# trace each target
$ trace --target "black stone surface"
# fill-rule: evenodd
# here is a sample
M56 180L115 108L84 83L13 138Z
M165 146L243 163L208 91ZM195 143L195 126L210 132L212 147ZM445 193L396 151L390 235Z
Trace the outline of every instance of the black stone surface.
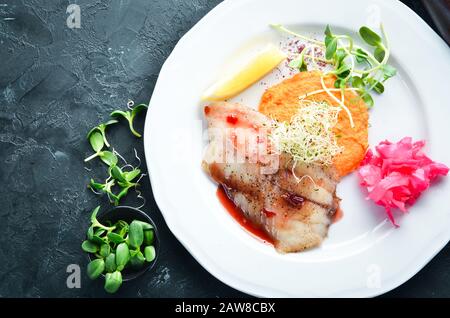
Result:
M85 188L91 176L101 178L105 173L105 168L99 162L83 163L83 158L92 152L85 138L88 129L106 120L112 110L125 107L129 98L139 102L148 102L161 66L181 36L220 1L192 0L161 0L83 1L49 0L11 1L0 0L0 226L4 243L0 244L0 297L106 297L101 281L90 281L85 274L87 259L79 247L84 238L90 210L100 203L105 209L109 206L106 199L94 195ZM156 269L138 281L125 284L116 296L131 297L237 297L245 295L219 282L200 266L170 233L152 197L149 181L145 177L141 185L148 202L144 208L159 226L162 250ZM391 297L406 296L450 296L449 245L418 274L402 286L386 295ZM134 147L144 160L142 140L133 137L122 122L109 132L110 140L117 150L132 162ZM69 264L80 264L82 271L81 289L66 288L66 269ZM66 25L66 8L72 2L81 6L81 29L69 29ZM430 19L419 1L405 1L429 23ZM136 199L130 196L125 203L136 206ZM138 130L143 131L143 117L137 123Z

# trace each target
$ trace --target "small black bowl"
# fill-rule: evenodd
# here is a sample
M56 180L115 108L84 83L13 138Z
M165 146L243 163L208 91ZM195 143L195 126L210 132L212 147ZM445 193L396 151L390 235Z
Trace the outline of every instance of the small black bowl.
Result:
M153 226L154 236L154 240L153 245L155 248L156 257L151 263L145 262L143 267L138 270L132 269L134 268L126 267L122 272L122 278L123 282L132 280L142 275L147 271L154 268L159 255L160 244L158 231L156 226L152 219L148 215L142 211L138 209L132 207L124 206L117 206L106 212L98 215L97 218L99 222L106 225L108 221L113 224L119 220L123 220L130 224L133 220L137 220L149 223ZM90 260L94 260L95 256L91 254L88 254Z

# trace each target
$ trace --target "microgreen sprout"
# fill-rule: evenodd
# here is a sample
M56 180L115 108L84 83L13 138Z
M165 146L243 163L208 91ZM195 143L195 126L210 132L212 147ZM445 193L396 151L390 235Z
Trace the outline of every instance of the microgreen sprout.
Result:
M387 63L390 55L390 49L388 39L382 24L380 26L382 37L368 27L364 26L359 29L359 34L363 41L373 49L373 54L361 47L354 44L353 39L347 35L339 35L333 34L331 28L327 25L325 32L325 37L323 42L294 32L280 25L270 25L275 29L297 37L315 46L321 47L324 56L316 58L333 66L333 70L321 75L322 90L311 92L300 97L301 100L312 95L325 92L340 106L347 112L352 127L354 127L352 116L345 104L344 91L350 89L358 93L368 107L373 107L373 99L371 95L372 90L381 95L384 91L384 82L390 78L396 75L396 69ZM305 57L314 57L304 54L305 48L299 55L299 56L288 65L301 71L306 71ZM324 77L330 75L335 76L334 88L325 87ZM337 99L332 92L341 91L341 100Z
M115 227L109 227L102 224L97 220L97 215L100 208L100 206L97 206L92 212L90 217L91 225L93 228L97 227L103 229L107 231L111 231L115 229Z
M103 150L104 146L110 147L105 135L107 127L118 122L115 118L91 129L87 136L92 148L95 153L91 155L84 160L86 162L98 157L108 166L108 178L103 182L98 182L91 178L88 187L96 194L106 193L110 202L117 206L121 199L126 196L131 188L134 188L137 194L137 198L143 201L145 205L145 199L137 188L140 180L146 174L141 174L139 167L141 164L141 159L138 157L136 149L134 149L135 156L138 161L137 168L127 162L113 147L112 151L107 150ZM134 130L133 121L136 115L143 110L147 109L147 105L141 104L134 106L134 101L129 101L127 104L128 111L115 110L111 115L116 117L120 116L124 117L128 120L130 129L135 136L142 136ZM125 164L120 167L118 163L120 158ZM86 170L91 171L88 167Z
M154 240L153 226L143 221L134 221L129 224L121 219L114 224L104 225L98 221L97 216L100 207L96 207L91 214L91 224L87 232L87 239L81 245L82 249L94 258L87 266L88 278L95 279L104 273L105 279L104 289L109 293L114 293L119 289L122 283L122 275L121 271L129 266L137 269L154 260L156 256L153 244ZM85 162L98 157L108 166L108 177L102 184L91 179L88 187L96 194L106 193L111 203L118 205L121 199L126 196L130 188L134 187L138 198L143 200L145 205L145 200L138 189L140 179L144 176L139 168L141 161L134 148L135 157L138 161L138 167L129 164L113 147L112 151L103 150L104 146L111 147L105 135L107 127L118 122L115 118L91 129L87 136L94 153L85 159ZM134 103L130 101L127 106L130 111L114 111L110 116L117 117L122 116L128 120L130 130L138 137L142 136L133 128L133 121L136 115L147 108L146 104L141 104L134 107ZM126 163L121 168L118 164L119 159ZM85 167L88 172L92 169Z
M106 129L107 127L116 123L118 123L118 121L114 119L112 119L105 123L103 123L91 129L88 134L87 137L89 139L91 135L95 132L99 132L102 135L104 143L109 149L110 145L107 140L106 135Z
M289 63L289 67L298 69L300 72L307 71L307 65L306 65L304 57L305 57L306 49L303 49L301 53L299 54L298 58L293 60Z
M125 111L117 110L112 112L111 115L113 117L121 117L125 118L128 122L130 131L137 137L141 138L141 134L137 132L134 128L133 123L134 119L138 113L147 109L149 107L145 104L140 104L133 107L132 107L130 111Z
M138 181L134 182L137 177L141 175L141 170L137 168L133 168L128 171L123 171L118 165L113 165L108 169L109 173L108 177L104 183L99 183L91 179L88 187L90 188L98 194L98 191L105 192L108 196L110 202L117 206L122 198L127 195L130 188L139 186ZM113 190L115 186L119 186L119 191L116 195Z
M108 151L103 151L100 156L100 159L106 164L111 167L117 164L118 160L117 156L112 152Z
M100 207L96 207L91 214L91 224L88 230L87 236L87 240L83 241L81 246L84 251L92 255L93 260L88 263L87 270L87 274L90 279L95 279L104 274L105 278L104 289L109 293L115 293L120 287L122 283L122 271L129 267L138 270L147 263L154 261L156 254L154 245L154 230L152 224L138 220L133 220L129 225L125 220L120 220L111 226L107 226L100 223L97 219L97 214Z
M274 121L272 125L271 133L269 137L280 153L283 152L290 154L295 162L301 162L305 164L310 164L316 162L326 165L330 165L334 156L342 151L341 147L337 144L336 139L332 130L337 122L339 113L341 109L337 107L330 107L330 105L324 102L305 102L303 107L299 108L297 114L291 118L290 123Z
M104 141L101 133L100 133L96 131L89 135L89 141L93 150L95 151L95 153L84 160L86 162L95 158L96 157L100 156L103 148L104 146Z
M88 134L89 141L93 150L95 151L95 153L84 160L86 162L98 157L106 164L109 166L115 165L117 162L117 156L113 153L107 150L103 151L102 150L105 144L104 138L101 132L95 131L91 132L93 133Z

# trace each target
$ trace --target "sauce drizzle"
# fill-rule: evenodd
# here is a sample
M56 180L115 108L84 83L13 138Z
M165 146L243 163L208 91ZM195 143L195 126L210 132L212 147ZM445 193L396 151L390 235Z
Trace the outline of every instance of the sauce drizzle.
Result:
M245 217L243 211L238 207L234 203L228 196L223 186L219 185L216 193L219 200L223 206L234 220L236 221L248 232L265 243L273 244L272 238L260 228Z
M234 115L228 115L226 119L228 123L233 124L231 125L236 125L237 121L238 123L238 118Z

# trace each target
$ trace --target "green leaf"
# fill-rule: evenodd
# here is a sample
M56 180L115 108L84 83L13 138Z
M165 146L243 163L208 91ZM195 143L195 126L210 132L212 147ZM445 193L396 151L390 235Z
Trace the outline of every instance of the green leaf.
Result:
M89 278L93 280L99 277L103 272L105 268L105 263L103 259L95 259L88 264L87 269L87 274Z
M81 246L83 250L84 251L88 253L92 253L92 254L97 252L98 250L98 246L93 243L89 241L85 240L82 244Z
M302 67L304 63L299 59L294 59L296 60L292 60L289 64L289 67L300 70Z
M304 48L301 53L299 55L297 59L292 60L289 64L290 67L298 69L301 72L307 71L307 66L305 62L304 57L306 51Z
M128 262L130 258L130 252L128 246L125 242L123 242L119 244L116 249L116 262L117 270L121 271L124 268Z
M342 66L335 71L334 72L338 78L347 79L348 75L349 76L351 68L351 66L344 64Z
M384 59L385 55L385 51L384 49L380 47L376 47L374 52L374 56L377 61L381 63Z
M132 221L129 228L129 232L128 241L130 245L134 248L138 248L142 245L143 241L143 228L141 223L134 221Z
M347 54L344 49L340 48L336 50L335 59L335 64L338 69L342 64L344 60L347 55Z
M115 271L116 269L116 261L115 254L113 253L111 253L106 257L105 262L105 268L106 272L110 273Z
M334 37L328 36L327 35L324 39L325 48L326 47L328 47L333 39L334 39Z
M360 63L366 62L368 61L367 58L368 56L366 52L361 49L357 48L359 49L356 49L355 57L357 62Z
M92 242L100 246L105 245L103 244L107 244L106 240L99 236L94 234L90 240Z
M96 129L97 130L102 134L102 137L104 142L107 147L111 147L110 146L106 137L106 130L107 126L117 123L118 123L118 121L114 119L112 119L105 123L103 123L96 127L94 127L88 135L93 131Z
M118 123L118 121L114 119L113 119L94 127L88 132L87 137L89 139L93 132L97 131L102 134L104 134L106 127L113 124Z
M87 236L88 240L92 241L94 234L94 227L92 226L90 226L87 232Z
M384 86L381 82L376 80L373 78L367 78L366 80L372 89L378 93L381 94L384 92Z
M129 111L124 112L124 111L117 110L112 112L111 115L113 117L121 117L125 118L128 122L130 131L137 137L141 137L141 133L140 135L134 128L133 125L133 121L136 115L141 112L147 109L149 107L145 104L139 104L133 108L131 112Z
M129 226L125 221L121 220L119 220L116 224L117 228L118 226L117 234L118 234L123 237L127 234L129 230Z
M98 212L100 208L100 206L98 206L92 211L90 219L91 223L98 223L97 216Z
M148 245L152 245L154 241L154 234L153 230L144 230L144 244L148 246Z
M331 29L329 25L327 25L324 32L325 36L324 42L326 47L328 47L332 40L335 38L331 31Z
M303 60L303 62L299 68L300 73L301 72L305 72L309 70L308 69L306 64Z
M370 94L366 92L361 95L361 96L366 104L369 108L373 107L374 103L374 102Z
M101 151L104 145L102 134L96 131L97 132L92 133L89 139L89 141L93 150L97 153Z
M127 222L123 220L120 220L116 222L115 225L117 229L119 229L128 228L129 226Z
M135 106L134 106L131 113L131 119L133 120L137 114L148 109L148 105L144 104L140 104Z
M118 244L123 242L124 240L124 238L120 235L116 233L112 232L111 232L107 234L108 239L113 243Z
M144 108L140 105L142 105L146 106L144 104L140 104L134 108L132 112L127 111L127 112L117 110L112 112L111 115L111 116L116 117L120 117L120 116L124 118L128 121L130 131L137 137L141 137L141 135L136 131L135 130L133 126L133 120L136 114ZM137 110L134 109L138 108L137 109Z
M103 162L109 166L113 166L117 164L118 160L117 156L113 153L109 151L103 151L100 156L100 158Z
M120 287L122 283L122 276L120 272L121 271L116 271L112 273L107 273L105 277L105 281L104 288L106 292L111 293L115 293Z
M109 245L110 244L104 244L100 246L100 250L99 254L103 257L105 258L110 254L111 250L111 249Z
M332 59L337 49L337 40L338 39L334 38L326 45L326 50L325 55L326 59Z
M302 62L300 59L293 59L288 65L289 67L297 69L301 66Z
M120 192L116 195L112 194L114 199L114 204L117 206L122 198L126 196L128 192L128 191L131 187L135 186L135 184L126 182L118 182L119 186L121 186L122 187Z
M141 268L144 264L146 259L140 250L138 250L135 254L135 255L130 258L130 263L133 268L137 269Z
M115 224L117 232L120 230L125 229L126 229L126 232L128 232L128 228L129 226L127 222L123 220L120 220L115 223Z
M110 116L115 117L122 117L128 120L130 120L131 116L130 112L126 111L126 112L124 111L117 110L113 111L110 115Z
M384 92L384 86L381 82L377 82L377 83L374 87L373 89L378 93L381 94Z
M124 188L122 188L122 189L117 196L117 200L120 201L120 199L121 199L125 196L127 195L129 188L133 185L129 185L131 186L128 186Z
M106 230L102 228L97 228L99 229L95 230L94 235L101 237L106 231Z
M150 262L154 260L156 256L156 252L154 246L146 246L144 250L145 260L146 258L147 262Z
M123 175L126 181L130 182L138 176L140 175L141 171L140 169L134 169L128 172L124 172Z
M133 249L131 250L130 251L130 260L141 250L139 249Z
M383 72L385 80L396 75L397 71L395 68L389 65L386 64L382 66L381 69Z
M111 169L111 176L116 180L121 182L125 182L127 181L125 177L123 172L120 167L116 166L112 166Z
M336 88L340 88L341 86L341 82L344 80L337 78L334 83L334 87Z
M143 229L144 230L148 230L153 229L153 226L150 224L146 222L138 220L134 220L134 222L141 224L141 225Z
M368 44L372 46L380 46L378 45L382 43L382 41L379 35L377 34L369 28L365 26L364 26L360 28L359 33L362 39Z
M93 188L95 190L103 190L104 188L104 184L101 184L96 182L92 179L91 178L89 185L89 187Z
M97 131L97 132L101 133L99 126L95 126L97 127L94 127L89 131L87 135L87 139L91 139L90 138L93 133Z
M364 83L361 77L355 76L353 76L351 80L352 87L362 89L365 87Z
M339 68L334 71L330 72L334 74L339 78L337 79L341 79L345 80L344 84L345 84L347 80L350 73L351 67L351 66L346 64L342 64Z
M327 26L326 26L324 34L329 37L332 37L331 29L329 25L327 23Z

